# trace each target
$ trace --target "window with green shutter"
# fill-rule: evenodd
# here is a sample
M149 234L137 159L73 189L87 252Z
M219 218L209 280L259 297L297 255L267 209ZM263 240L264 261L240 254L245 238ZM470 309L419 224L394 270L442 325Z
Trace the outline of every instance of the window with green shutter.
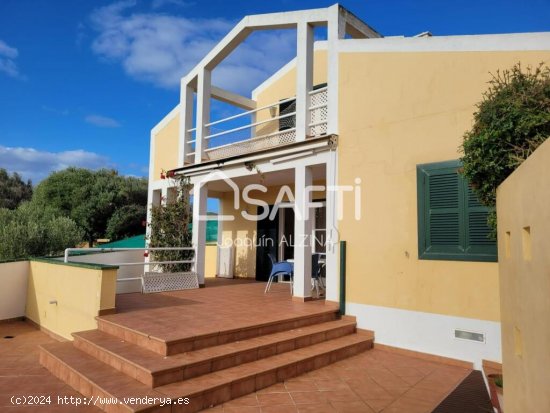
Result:
M456 161L426 164L417 166L418 201L418 223L419 259L475 261L497 261L496 241L489 237L490 229L487 224L488 208L480 204L475 193L469 185L466 179L458 171L461 165Z

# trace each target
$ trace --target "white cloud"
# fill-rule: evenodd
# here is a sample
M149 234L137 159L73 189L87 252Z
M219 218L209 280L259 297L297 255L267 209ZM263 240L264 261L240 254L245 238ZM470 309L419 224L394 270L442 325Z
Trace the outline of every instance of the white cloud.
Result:
M182 0L152 0L151 4L151 8L156 9L171 5L171 6L175 6L182 7L188 5L188 3Z
M19 54L17 49L10 46L6 43L0 39L0 71L12 77L17 78L21 76L15 61Z
M35 184L54 171L64 169L70 166L98 169L104 167L112 167L112 165L107 157L95 153L82 150L76 150L57 152L40 151L33 148L13 147L0 146L0 166L11 172L18 172L25 179L31 179Z
M128 0L115 3L95 10L91 16L92 27L99 33L91 45L94 53L107 60L121 63L126 73L136 79L152 83L165 88L174 88L179 86L179 81L236 23L222 18L189 18L153 12L149 13L134 12L135 1ZM295 55L295 42L294 31L256 32L213 72L214 83L218 86L244 93L256 86Z
M121 126L119 122L115 119L104 116L94 114L90 114L85 117L84 120L88 123L98 127L109 128L116 128Z

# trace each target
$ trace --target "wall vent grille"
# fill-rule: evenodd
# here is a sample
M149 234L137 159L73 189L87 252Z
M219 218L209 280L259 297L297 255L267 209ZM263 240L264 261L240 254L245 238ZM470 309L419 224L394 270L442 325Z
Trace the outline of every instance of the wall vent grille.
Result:
M455 328L454 333L455 338L465 340L473 341L481 343L485 343L485 335L484 333L468 331L466 330L456 329Z

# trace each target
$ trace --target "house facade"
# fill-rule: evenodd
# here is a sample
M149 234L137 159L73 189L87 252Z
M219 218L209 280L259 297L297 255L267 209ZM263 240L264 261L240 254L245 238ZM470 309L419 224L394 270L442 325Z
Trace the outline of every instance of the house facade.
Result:
M270 253L277 259L294 261L293 298L302 301L311 299L312 254L322 254L325 265L327 301L340 301L340 263L346 262L346 312L357 317L358 327L374 330L379 344L469 361L480 367L482 359L501 361L501 341L497 247L486 224L487 210L482 207L460 173L459 146L492 75L520 62L524 67L550 61L550 33L456 36L384 37L338 4L328 8L246 17L181 80L181 102L151 131L149 205L171 201L173 181L160 175L183 175L193 184L193 243L196 250L195 269L203 285L207 263L205 244L208 198L220 199L218 249L229 249L232 275L266 281L270 270ZM217 66L255 30L296 30L296 57L245 97L220 88L211 81ZM240 112L222 120L211 117L211 103L214 99L235 106ZM313 41L318 27L326 33L326 41ZM339 255L341 241L346 241L346 257Z

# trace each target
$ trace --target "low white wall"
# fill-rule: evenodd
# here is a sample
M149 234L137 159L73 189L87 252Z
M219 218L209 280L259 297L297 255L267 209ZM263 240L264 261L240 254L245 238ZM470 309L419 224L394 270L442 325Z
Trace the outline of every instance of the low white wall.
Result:
M375 342L400 348L457 359L472 362L476 369L481 369L481 363L483 359L501 362L501 325L497 322L421 312L353 303L346 303L346 314L356 316L358 327L364 329L373 330L375 334ZM461 329L485 334L485 343L454 338L454 329Z
M0 263L0 320L5 320L25 316L25 312L27 293L28 279L30 267L29 261L18 261L14 262Z
M102 264L111 264L135 262L144 262L143 250L129 250L127 251L120 251L101 253L94 253L83 255L70 256L69 261L76 262ZM123 278L142 277L144 270L144 265L137 265L135 266L120 266L117 273L117 294L126 293L141 292L141 280L122 281ZM63 260L63 258L58 259Z

